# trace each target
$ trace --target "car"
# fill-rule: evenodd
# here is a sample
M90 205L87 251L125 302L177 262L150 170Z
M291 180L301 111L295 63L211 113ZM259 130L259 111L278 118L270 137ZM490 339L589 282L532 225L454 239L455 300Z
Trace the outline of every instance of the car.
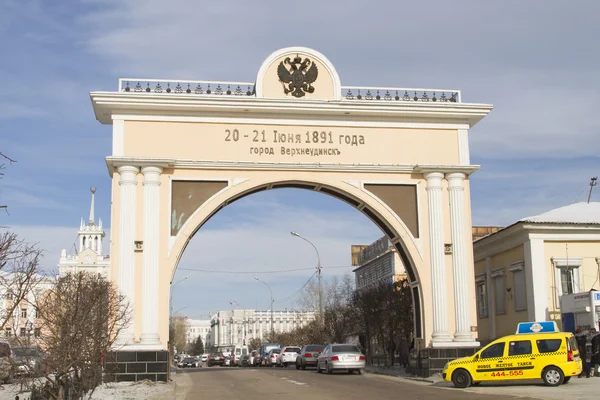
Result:
M253 367L257 365L260 359L259 355L257 350L252 350L249 356L249 366Z
M277 362L277 358L280 356L281 350L280 348L274 348L276 349L271 349L267 354L265 358L265 366L269 367L273 367L276 366Z
M208 358L207 361L207 366L210 367L214 365L223 365L225 361L225 356L221 353L211 353Z
M288 367L288 366L296 363L296 360L301 350L300 346L287 346L282 349L281 356L277 358L277 366L284 367Z
M203 353L205 354L202 354L200 358L201 360L201 362L206 362L208 360L209 354L207 353Z
M547 386L558 386L569 381L571 377L579 375L582 370L582 362L575 336L570 332L560 332L555 322L551 321L533 322L519 323L516 334L502 337L492 342L477 352L473 356L456 359L446 364L443 369L442 376L445 381L452 382L456 388L465 388L486 381L501 381L542 379Z
M317 372L327 371L330 374L337 370L345 370L350 374L356 371L359 375L362 374L366 366L366 362L365 357L356 345L348 344L330 344L325 347L323 351L319 356L317 360Z
M261 358L261 365L266 367L267 363L267 357L271 349L281 349L281 345L280 344L272 343L266 343L261 346L259 350L259 354Z
M181 366L179 365L181 368L196 368L199 366L199 362L197 358L193 357L186 357L180 362Z
M300 353L296 359L296 369L301 369L305 370L309 366L316 367L318 357L326 346L322 345L309 344L302 347Z
M13 346L11 349L15 370L15 374L19 376L42 376L46 371L46 357L39 346Z
M14 367L14 362L12 358L12 353L10 344L6 342L0 342L0 380L5 383L9 383L14 376L15 372Z
M231 366L231 357L229 356L225 356L223 366Z

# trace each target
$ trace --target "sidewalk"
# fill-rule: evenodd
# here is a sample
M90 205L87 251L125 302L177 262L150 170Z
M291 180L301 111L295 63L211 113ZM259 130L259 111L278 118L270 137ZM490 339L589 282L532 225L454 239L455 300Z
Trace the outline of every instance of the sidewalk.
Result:
M474 393L486 394L511 395L517 397L523 397L547 400L579 399L590 398L595 398L600 391L600 378L579 379L575 376L568 384L564 384L558 387L551 387L544 385L541 379L537 380L492 382L483 382L478 386L472 386L466 389L455 389L452 383L444 381L439 375L426 378L416 377L405 372L403 367L398 366L390 367L366 366L365 372L372 374L393 377L408 381L412 381L416 384L422 384L437 387L443 390L453 390L457 391L461 390Z

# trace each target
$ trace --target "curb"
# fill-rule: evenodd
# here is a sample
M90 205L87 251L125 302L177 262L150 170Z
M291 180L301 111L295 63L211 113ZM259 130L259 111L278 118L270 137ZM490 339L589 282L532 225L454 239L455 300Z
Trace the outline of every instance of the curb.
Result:
M371 374L393 377L408 380L414 381L430 383L434 384L440 380L436 380L431 378L418 377L418 376L405 375L400 372L398 374L394 373L391 373L379 370L372 370L368 368L364 371Z

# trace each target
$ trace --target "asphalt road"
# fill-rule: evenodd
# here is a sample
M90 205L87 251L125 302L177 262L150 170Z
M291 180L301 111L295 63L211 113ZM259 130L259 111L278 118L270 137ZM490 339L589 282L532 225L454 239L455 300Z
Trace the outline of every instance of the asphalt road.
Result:
M458 389L432 386L428 384L369 374L359 375L349 375L344 372L339 372L329 375L325 373L319 374L314 370L297 370L293 368L265 368L255 369L245 368L205 367L198 369L192 369L178 372L185 372L191 380L190 385L187 389L185 398L189 400L203 398L214 400L225 399L263 400L267 398L284 398L288 400L304 400L308 399L327 400L364 400L373 399L382 400L403 398L413 400L429 399L446 400L497 400L518 399L514 396L492 395L473 393Z

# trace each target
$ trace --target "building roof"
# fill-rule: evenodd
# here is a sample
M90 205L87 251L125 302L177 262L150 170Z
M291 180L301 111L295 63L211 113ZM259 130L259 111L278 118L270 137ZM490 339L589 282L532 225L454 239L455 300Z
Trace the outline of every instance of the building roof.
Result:
M534 216L524 218L518 221L520 222L562 224L600 224L600 202L592 202L588 203L584 202L580 202L551 210L545 213Z

